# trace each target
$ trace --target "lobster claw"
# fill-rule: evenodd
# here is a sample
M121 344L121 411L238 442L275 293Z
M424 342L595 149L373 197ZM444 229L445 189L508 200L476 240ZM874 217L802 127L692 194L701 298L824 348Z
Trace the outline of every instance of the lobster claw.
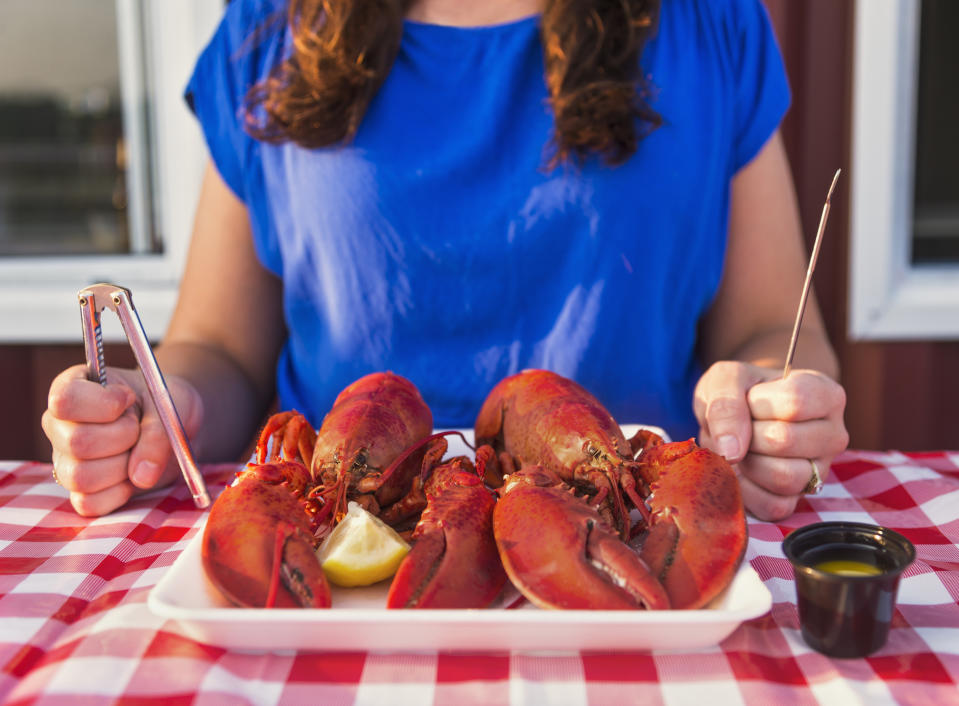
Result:
M299 462L281 462L260 465L252 464L239 474L238 481L225 489L211 508L203 538L202 559L207 575L224 595L238 605L252 607L329 607L331 602L330 588L314 551L312 532L308 515L304 510L302 496L309 483L309 472Z
M424 490L428 503L412 536L414 543L412 549L402 562L391 585L387 600L387 608L480 608L488 606L500 593L506 581L492 535L492 518L495 496L485 488L469 458L459 456L432 469Z
M663 444L646 449L639 458L638 474L652 491L646 502L649 508L639 507L648 524L648 532L640 554L665 587L674 608L699 608L713 600L731 581L743 558L748 538L745 514L736 473L723 457L688 440Z
M514 586L538 607L556 609L669 609L669 600L663 588L642 560L601 517L596 509L571 493L554 472L539 466L526 466L508 477L493 513L494 534L503 565Z

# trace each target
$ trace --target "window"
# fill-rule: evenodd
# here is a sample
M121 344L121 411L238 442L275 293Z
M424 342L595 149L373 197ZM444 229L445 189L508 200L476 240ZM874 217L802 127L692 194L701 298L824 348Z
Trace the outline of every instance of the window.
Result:
M222 13L223 0L5 0L0 31L0 339L4 342L74 342L81 339L76 291L91 283L105 280L130 288L147 333L156 338L163 334L170 315L185 256L206 153L200 133L181 97L193 63ZM122 339L121 327L104 326L105 336Z
M5 10L15 12L23 32L6 32L0 48L0 256L111 253L130 251L129 186L141 187L126 163L127 141L123 123L142 124L142 118L124 121L120 96L116 9L112 2L64 3L61 12L51 19L50 7L25 0L11 0ZM138 159L133 161L148 170L150 161ZM146 250L157 251L159 243L152 243ZM156 234L149 226L148 235Z
M919 64L917 94L915 201L913 224L912 263L959 263L959 169L959 140L956 136L956 127L959 123L959 93L955 89L954 71L959 64L959 47L953 39L959 31L959 4L953 0L925 0L921 6L918 58Z
M959 195L954 167L958 141L950 132L956 122L957 106L948 60L956 55L949 40L959 19L954 0L858 0L856 7L853 88L851 208L850 337L856 339L959 339L959 260L956 256L959 239Z

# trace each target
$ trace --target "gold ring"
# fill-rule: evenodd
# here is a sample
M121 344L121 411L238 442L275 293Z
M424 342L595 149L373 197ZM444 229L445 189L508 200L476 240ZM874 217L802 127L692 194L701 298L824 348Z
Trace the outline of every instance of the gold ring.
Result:
M57 475L56 469L54 465L52 468L52 477L56 484L61 485L61 484Z
M820 493L823 487L823 481L816 463L813 459L808 459L811 466L811 475L809 480L801 493L815 495Z

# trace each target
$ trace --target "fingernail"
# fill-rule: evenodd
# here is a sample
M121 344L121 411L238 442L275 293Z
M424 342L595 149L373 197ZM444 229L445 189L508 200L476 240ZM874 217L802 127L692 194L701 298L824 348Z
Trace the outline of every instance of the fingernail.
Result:
M727 460L738 459L740 451L740 445L738 440L734 435L726 434L717 438L717 443L718 453L726 458Z
M141 461L135 468L131 479L134 484L139 487L151 487L156 483L159 469L158 465L152 462L146 461Z

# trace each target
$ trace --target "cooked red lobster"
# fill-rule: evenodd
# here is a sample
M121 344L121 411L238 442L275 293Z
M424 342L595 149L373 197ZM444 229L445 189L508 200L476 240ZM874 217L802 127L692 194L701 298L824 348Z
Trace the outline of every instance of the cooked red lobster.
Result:
M727 586L743 558L746 540L745 517L736 477L726 460L690 441L665 444L657 435L642 431L627 442L618 424L591 394L574 382L545 371L525 371L499 382L486 400L476 421L476 462L461 456L442 463L447 447L442 435L430 435L433 419L411 382L386 372L365 377L342 391L317 435L302 416L289 412L273 417L262 431L255 459L213 505L204 536L203 561L208 575L227 597L239 605L326 607L331 594L313 550L352 499L393 525L419 516L412 549L395 576L387 601L389 607L484 607L497 597L507 576L531 602L546 608L695 608L707 604ZM636 509L641 519L631 532L630 511ZM625 540L643 539L638 554ZM487 486L501 486L495 494Z
M292 411L272 416L261 433L254 460L239 474L235 483L223 491L211 508L203 538L202 557L207 576L232 602L245 606L284 606L329 607L330 591L314 551L319 540L345 512L348 500L355 500L375 514L401 501L410 491L428 447L424 445L415 453L403 454L432 432L432 414L413 384L404 378L388 372L366 375L340 392L317 434L302 416ZM415 503L407 503L403 515L417 512ZM402 455L403 463L392 463Z
M476 442L494 447L503 474L521 473L520 480L507 479L494 513L494 531L504 565L512 583L532 601L541 607L586 607L595 608L652 607L694 608L706 605L730 583L744 555L747 538L745 514L735 473L724 458L689 441L664 444L656 435L641 431L628 442L614 419L592 394L571 380L544 370L527 370L498 382L484 403L475 422ZM639 509L646 537L636 562L622 551L631 538L629 506ZM573 582L556 578L583 574L590 578ZM665 606L660 585L668 596Z

